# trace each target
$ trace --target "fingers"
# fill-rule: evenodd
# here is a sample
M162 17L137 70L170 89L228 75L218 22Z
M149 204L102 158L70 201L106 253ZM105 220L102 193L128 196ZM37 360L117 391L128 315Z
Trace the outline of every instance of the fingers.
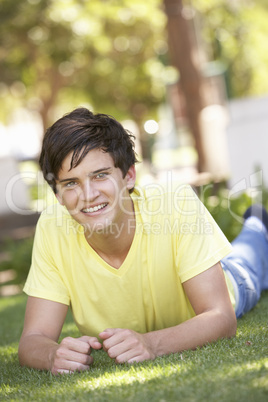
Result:
M109 345L105 342L106 339L108 339L116 333L118 331L115 329L107 329L105 330L101 333L100 332L99 336L104 342L103 341L102 347L105 352L108 352L107 346Z
M102 345L104 352L105 350L112 359L116 356L113 356L113 352L110 348L115 347L125 339L124 334L125 330L119 329L121 328L113 329L109 328L100 333L99 336L103 341L103 345Z
M53 362L51 371L55 374L60 373L68 373L76 371L81 371L88 370L90 366L93 362L93 357L90 355L91 351L91 347L96 347L94 348L101 349L101 345L97 338L89 337L85 336L77 339L69 337L63 339L56 350L53 358Z
M112 358L118 363L129 362L127 363L140 362L146 360L155 358L150 346L143 335L131 330L116 328L117 329L108 328L99 334L99 336L103 341L103 346L96 337L83 336L77 339L69 337L63 339L55 354L55 359L52 372L55 374L61 374L72 373L75 371L81 371L88 370L93 361L91 354L91 348L95 349L99 349L102 347L108 354Z
M139 362L144 360L153 359L154 357L150 351L150 347L146 343L143 335L139 334L134 331L126 329L108 329L104 331L99 335L103 340L103 348L108 354L112 358L114 358L117 363L129 362L130 363L135 362Z
M83 364L75 361L67 360L60 360L56 358L54 364L54 365L51 370L52 373L56 375L59 374L68 374L76 372L74 371L80 372L89 370L91 365L93 361L93 359L91 360L89 364Z
M56 374L71 374L74 372L70 370L59 369Z
M84 365L80 363L68 361L69 362L65 362L66 364L63 363L59 369L56 365L52 370L51 369L52 374L56 375L59 374L71 374L75 372L79 372L86 371L90 369L90 365Z
M78 350L69 349L65 344L61 344L61 346L57 349L56 354L56 358L60 360L61 361L73 362L80 363L83 365L90 365L93 361L93 360L92 356L90 356L89 352L86 348L83 352L81 348ZM87 348L90 349L90 347Z
M88 343L91 348L96 349L101 349L102 347L102 345L96 337L83 336L79 338L76 338L86 343Z
M103 341L103 350L106 351L111 358L116 358L120 352L121 348L117 346L124 340L124 337L122 333L123 329L113 329L109 328L100 333L99 336Z
M104 340L109 338L115 334L116 333L120 332L122 330L120 329L116 329L108 328L109 329L105 329L103 332L102 331L99 335L100 338Z

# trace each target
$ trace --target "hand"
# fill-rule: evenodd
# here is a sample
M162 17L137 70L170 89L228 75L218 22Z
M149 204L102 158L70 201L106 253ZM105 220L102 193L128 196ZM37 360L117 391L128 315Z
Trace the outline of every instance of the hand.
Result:
M108 353L109 357L114 358L117 363L122 363L126 362L130 363L135 362L140 362L146 360L153 360L156 356L153 352L152 347L150 344L148 334L140 334L132 330L126 329L107 329L98 335L103 341L103 349Z
M54 374L72 373L75 371L81 371L88 370L90 366L93 362L93 358L90 354L92 349L100 349L102 346L100 342L95 337L83 336L79 338L67 337L62 340L60 344L56 348L52 356L52 364L51 372Z

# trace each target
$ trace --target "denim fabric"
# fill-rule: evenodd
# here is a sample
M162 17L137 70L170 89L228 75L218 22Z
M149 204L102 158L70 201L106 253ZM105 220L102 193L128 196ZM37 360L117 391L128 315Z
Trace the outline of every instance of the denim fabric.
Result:
M238 300L236 300L236 307L235 311L237 318L241 317L256 305L260 297L262 290L268 289L268 234L266 228L258 218L254 217L250 217L245 222L241 232L232 244L234 250L227 257L223 258L222 263L223 268L230 276L234 281L235 291L238 295Z

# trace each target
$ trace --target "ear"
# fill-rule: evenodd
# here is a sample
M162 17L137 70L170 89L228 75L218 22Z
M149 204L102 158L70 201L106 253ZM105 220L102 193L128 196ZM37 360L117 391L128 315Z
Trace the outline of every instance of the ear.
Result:
M129 169L126 175L127 184L126 186L129 190L133 188L134 188L136 180L136 172L135 165L132 165Z

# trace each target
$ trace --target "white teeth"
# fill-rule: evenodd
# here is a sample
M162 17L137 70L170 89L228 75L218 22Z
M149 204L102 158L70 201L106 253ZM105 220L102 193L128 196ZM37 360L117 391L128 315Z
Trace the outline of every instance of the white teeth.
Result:
M86 213L91 212L89 213L95 212L103 208L108 204L104 203L102 204L101 204L97 206L89 208L86 208L82 210L82 211Z

